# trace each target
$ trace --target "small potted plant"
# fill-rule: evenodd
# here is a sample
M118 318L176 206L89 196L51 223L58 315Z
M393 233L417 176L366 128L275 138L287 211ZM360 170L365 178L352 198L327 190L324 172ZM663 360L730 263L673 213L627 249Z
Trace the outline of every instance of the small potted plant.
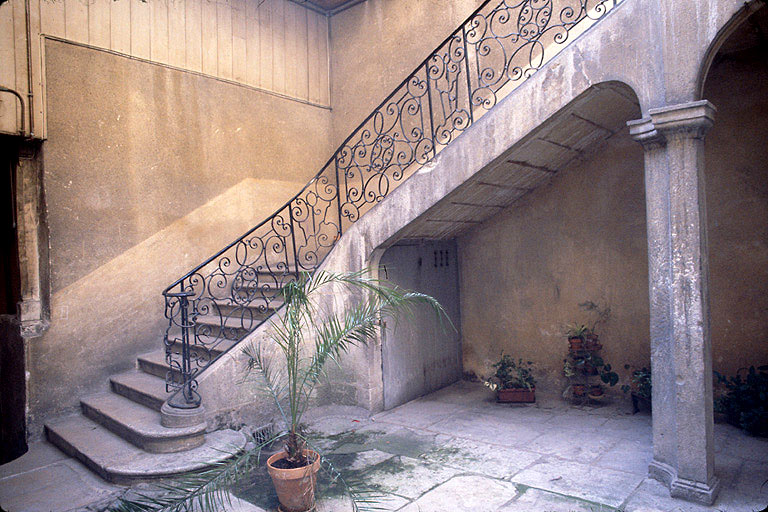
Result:
M581 324L569 324L566 328L565 334L569 342L570 350L574 352L582 349L586 336L589 331L588 326Z
M631 392L631 396L633 407L633 414L639 412L639 403L642 402L651 407L652 386L651 377L651 372L649 368L643 367L643 368L634 370L631 377L630 384L622 385L621 389L624 393ZM624 364L624 368L629 369L632 367L628 364Z
M524 362L522 359L514 360L510 355L502 353L501 359L492 366L496 370L494 376L484 382L485 385L497 393L497 401L501 403L531 403L535 402L535 380L532 373L533 367L533 362L529 361Z

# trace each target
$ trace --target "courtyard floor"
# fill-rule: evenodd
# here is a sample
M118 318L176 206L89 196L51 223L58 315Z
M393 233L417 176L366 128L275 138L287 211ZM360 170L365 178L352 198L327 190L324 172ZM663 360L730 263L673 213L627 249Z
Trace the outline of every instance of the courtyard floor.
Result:
M696 512L703 511L752 512L764 510L768 504L768 440L751 437L728 425L715 425L716 473L724 485L714 506L706 507L671 499L665 487L645 476L651 456L651 417L646 413L631 414L628 401L597 407L569 405L558 396L537 396L537 404L518 406L496 404L490 391L478 384L461 382L373 417L356 408L333 407L316 410L309 422L319 447L346 477L361 481L382 495L381 508L406 512L448 512L455 511L500 512L526 511L547 512L598 512L618 510L629 512ZM109 485L46 443L38 443L28 455L0 468L0 506L7 512L60 512L72 510L101 510L126 488ZM265 470L249 486L237 489L233 510L244 512L274 511L278 505ZM318 505L318 512L342 512L350 507L336 485L320 481L325 493Z

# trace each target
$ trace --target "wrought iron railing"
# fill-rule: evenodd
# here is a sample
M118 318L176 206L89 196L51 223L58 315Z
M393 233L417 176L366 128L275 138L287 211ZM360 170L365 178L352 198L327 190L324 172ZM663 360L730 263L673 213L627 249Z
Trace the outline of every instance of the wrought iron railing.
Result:
M169 323L165 336L166 358L169 368L166 380L167 391L177 390L169 405L190 409L200 404L196 377L215 357L258 327L280 305L279 290L303 271L312 271L326 256L343 232L410 174L433 157L525 79L533 74L568 42L617 5L622 0L505 0L497 4L487 0L392 92L341 145L317 175L299 193L274 214L173 283L164 292Z

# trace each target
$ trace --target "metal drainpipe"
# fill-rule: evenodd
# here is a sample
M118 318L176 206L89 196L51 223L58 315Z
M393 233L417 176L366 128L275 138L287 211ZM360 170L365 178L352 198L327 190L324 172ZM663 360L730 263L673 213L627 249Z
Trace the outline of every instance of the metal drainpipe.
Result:
M27 94L28 100L29 124L29 138L34 138L34 113L33 90L32 64L31 60L32 56L31 47L31 38L32 36L30 10L30 0L25 0L26 41L27 63L27 79L28 90ZM22 123L23 121L23 114L22 116Z
M25 136L25 105L24 100L21 94L14 90L0 85L0 92L5 92L10 93L16 96L20 103L21 107L21 120L20 135ZM15 111L14 116L15 118Z

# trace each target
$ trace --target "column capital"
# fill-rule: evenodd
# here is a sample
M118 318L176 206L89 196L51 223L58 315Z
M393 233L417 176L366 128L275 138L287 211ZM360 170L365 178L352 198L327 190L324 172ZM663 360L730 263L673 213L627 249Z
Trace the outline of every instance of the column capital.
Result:
M689 136L695 138L703 138L707 132L713 125L716 109L712 103L707 100L701 100L693 102L657 108L649 109L648 116L638 120L633 120L628 122L630 134L634 139L647 147L663 145L668 138L678 135Z

